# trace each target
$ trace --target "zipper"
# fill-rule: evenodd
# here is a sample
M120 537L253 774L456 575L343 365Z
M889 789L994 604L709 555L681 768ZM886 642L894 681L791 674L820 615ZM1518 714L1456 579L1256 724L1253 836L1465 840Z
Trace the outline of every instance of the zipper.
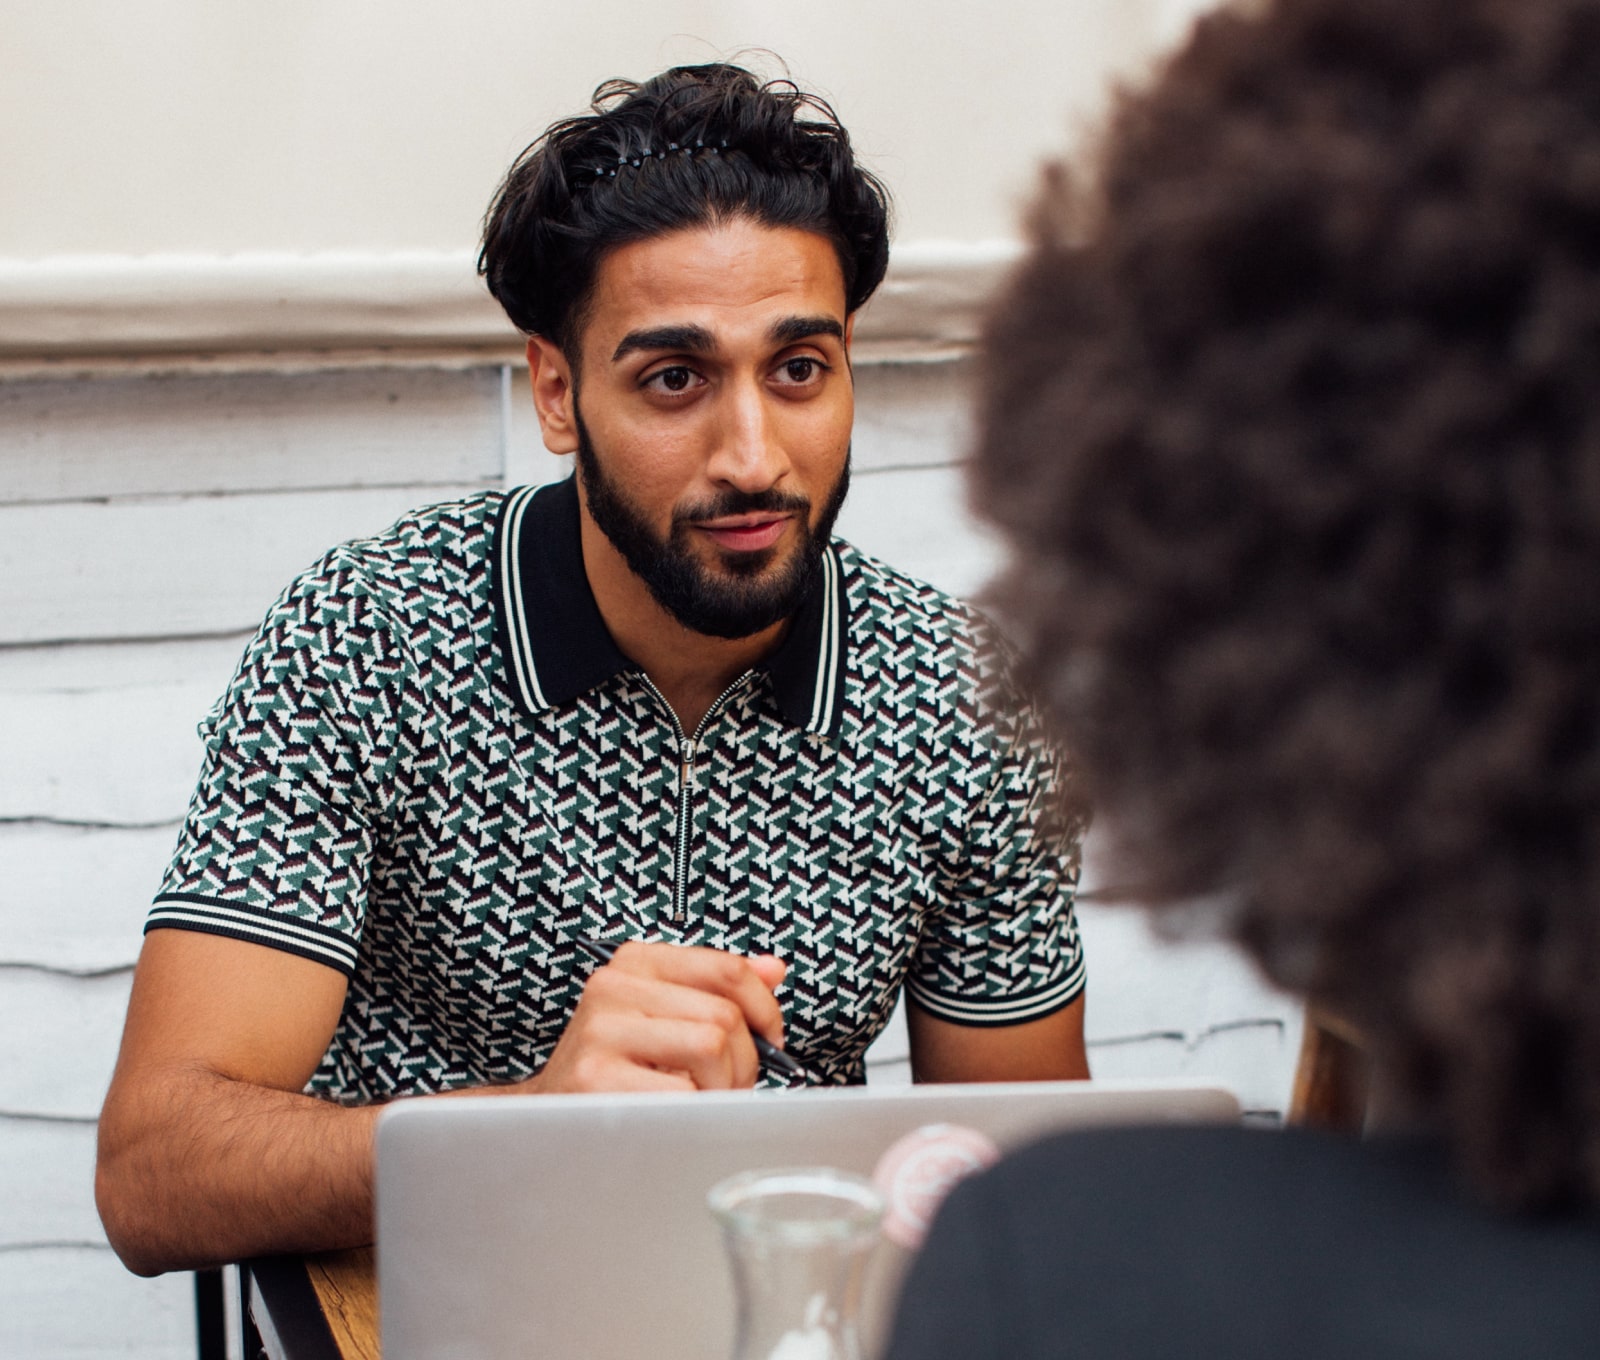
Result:
M696 759L699 741L707 726L719 713L730 698L748 682L754 672L746 671L731 683L708 708L691 735L685 736L676 714L647 675L642 675L643 682L665 709L672 721L678 755L678 793L674 853L672 901L669 920L681 924L685 919L684 906L688 889L690 839L692 830L693 796L697 789Z

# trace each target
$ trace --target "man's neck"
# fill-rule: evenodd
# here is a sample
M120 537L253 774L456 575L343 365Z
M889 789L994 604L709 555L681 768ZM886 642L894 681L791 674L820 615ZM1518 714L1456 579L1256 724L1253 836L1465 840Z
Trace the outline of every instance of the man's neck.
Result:
M691 631L661 607L602 531L585 515L580 523L583 564L595 600L605 624L620 651L641 668L672 709L684 734L693 733L717 699L738 676L770 655L785 637L790 622L786 619L748 638L722 639Z

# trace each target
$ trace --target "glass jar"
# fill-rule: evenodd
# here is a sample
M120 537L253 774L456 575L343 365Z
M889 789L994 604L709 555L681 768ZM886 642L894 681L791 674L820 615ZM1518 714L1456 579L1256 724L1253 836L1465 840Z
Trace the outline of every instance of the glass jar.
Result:
M716 1184L707 1200L721 1227L730 1259L737 1305L734 1360L860 1360L859 1315L865 1270L876 1241L884 1208L883 1199L867 1178L830 1168L790 1168L744 1172Z

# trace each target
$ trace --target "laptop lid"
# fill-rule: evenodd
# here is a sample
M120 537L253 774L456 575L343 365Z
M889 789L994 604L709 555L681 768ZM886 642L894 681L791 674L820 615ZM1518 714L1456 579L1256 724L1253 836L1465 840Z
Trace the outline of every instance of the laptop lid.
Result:
M949 1125L961 1146L1006 1150L1058 1130L1122 1124L1236 1122L1241 1114L1235 1096L1221 1089L1146 1082L1054 1082L643 1095L487 1097L399 1102L384 1112L377 1127L377 1248L384 1360L715 1360L732 1352L734 1299L724 1247L706 1202L709 1188L728 1175L753 1168L825 1165L872 1176ZM880 1348L909 1251L885 1240L870 1266L863 1321L869 1356Z

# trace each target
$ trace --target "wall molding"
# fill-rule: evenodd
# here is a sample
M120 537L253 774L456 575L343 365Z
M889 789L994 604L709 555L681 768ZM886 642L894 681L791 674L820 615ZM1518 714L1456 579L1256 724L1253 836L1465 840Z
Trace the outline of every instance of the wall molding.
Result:
M229 255L57 256L34 260L0 258L0 362L7 373L81 369L98 363L175 365L221 361L232 367L275 366L275 359L292 356L302 365L333 362L336 355L386 356L397 362L497 362L520 356L524 344L477 279L470 252L397 252L255 253ZM857 323L857 356L864 361L926 361L950 358L967 350L976 337L984 307L1022 251L1018 243L925 241L895 248L888 277Z

